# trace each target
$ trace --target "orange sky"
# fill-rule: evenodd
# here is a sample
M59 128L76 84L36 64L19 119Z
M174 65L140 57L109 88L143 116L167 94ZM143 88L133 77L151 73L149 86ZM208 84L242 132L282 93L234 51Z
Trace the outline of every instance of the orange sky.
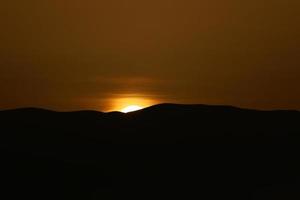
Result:
M300 0L253 0L249 1L233 0L184 0L154 0L150 1L136 0L113 0L109 1L89 0L11 0L2 2L0 8L0 109L31 106L62 110L92 109L105 111L118 109L128 103L145 105L163 102L186 103L225 104L246 107L268 109L280 108L291 109L300 109L300 62L299 58L300 46Z

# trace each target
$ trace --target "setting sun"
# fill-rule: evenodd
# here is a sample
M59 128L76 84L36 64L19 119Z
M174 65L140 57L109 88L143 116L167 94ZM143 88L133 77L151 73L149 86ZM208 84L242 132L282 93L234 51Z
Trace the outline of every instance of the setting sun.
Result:
M135 105L132 105L128 106L122 109L121 112L126 113L136 111L142 109L142 107L140 106Z
M159 103L159 101L153 99L146 96L135 94L128 94L124 95L119 95L111 98L110 103L110 109L107 110L110 111L119 111L125 113L136 111L142 109Z

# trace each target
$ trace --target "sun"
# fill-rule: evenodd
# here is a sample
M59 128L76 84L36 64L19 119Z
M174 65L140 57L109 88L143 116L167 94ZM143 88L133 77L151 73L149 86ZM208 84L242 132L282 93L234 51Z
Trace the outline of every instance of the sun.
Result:
M128 106L122 109L121 112L126 113L132 112L135 111L140 110L143 108L141 106L135 105L131 105L129 106Z
M150 98L149 99L149 95L135 94L121 94L117 95L110 97L109 101L109 105L107 106L110 108L105 111L110 112L116 111L126 113L135 111L149 107L158 103L160 101Z

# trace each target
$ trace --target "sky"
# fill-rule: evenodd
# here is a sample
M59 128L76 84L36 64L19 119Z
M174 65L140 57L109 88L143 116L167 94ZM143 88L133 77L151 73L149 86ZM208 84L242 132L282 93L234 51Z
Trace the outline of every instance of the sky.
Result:
M0 109L24 107L39 107L63 111L89 109L103 111L119 110L128 105L137 104L143 107L164 102L194 104L216 104L263 109L300 109L300 0L253 0L249 1L233 0L117 0L5 0L0 2Z

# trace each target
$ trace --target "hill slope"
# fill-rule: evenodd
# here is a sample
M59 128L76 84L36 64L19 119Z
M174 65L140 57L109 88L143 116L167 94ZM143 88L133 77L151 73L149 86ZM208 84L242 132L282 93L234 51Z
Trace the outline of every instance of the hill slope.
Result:
M0 111L0 154L2 161L1 169L2 195L8 195L12 199L28 197L34 199L113 199L129 197L135 199L189 199L194 197L201 199L299 199L300 163L299 159L300 111L261 111L224 106L190 105L163 104L126 114L117 112L105 113L91 111L69 112L57 112L32 108Z
M2 141L11 137L11 142L28 142L40 144L43 143L63 143L73 141L76 137L80 137L78 142L115 143L179 143L195 143L204 137L223 136L235 136L239 137L252 136L267 136L271 137L280 136L299 136L300 111L260 111L224 106L190 105L160 104L138 111L126 114L116 112L110 113L104 113L93 111L65 112L55 112L41 109L27 108L0 112L1 126L4 131L10 134L2 134Z

